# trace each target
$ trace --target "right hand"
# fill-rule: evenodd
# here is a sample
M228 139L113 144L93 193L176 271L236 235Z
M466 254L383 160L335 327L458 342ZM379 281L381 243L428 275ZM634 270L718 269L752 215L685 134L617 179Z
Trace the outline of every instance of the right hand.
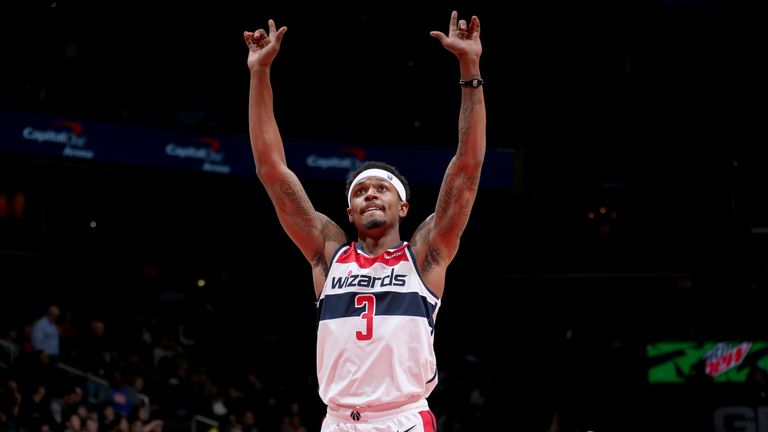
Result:
M243 37L249 49L247 63L249 70L253 71L261 67L269 67L273 61L279 50L281 42L285 32L288 28L284 26L277 30L273 19L268 19L269 34L263 29L259 29L254 32L245 31Z
M471 16L469 26L465 20L458 20L458 15L456 11L453 11L450 18L448 35L438 31L431 31L430 35L438 39L446 49L455 54L459 59L470 58L480 58L482 51L482 47L480 39L480 22L477 16Z

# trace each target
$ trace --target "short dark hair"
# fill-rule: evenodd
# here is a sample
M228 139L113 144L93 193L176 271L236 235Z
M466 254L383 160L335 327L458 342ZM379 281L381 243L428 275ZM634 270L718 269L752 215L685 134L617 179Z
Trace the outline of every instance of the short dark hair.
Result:
M346 182L345 196L349 196L350 189L352 185L352 182L359 174L368 169L381 169L391 173L402 183L405 190L405 197L404 201L408 201L410 198L410 189L406 178L393 166L384 162L378 161L367 161L350 174L350 175Z

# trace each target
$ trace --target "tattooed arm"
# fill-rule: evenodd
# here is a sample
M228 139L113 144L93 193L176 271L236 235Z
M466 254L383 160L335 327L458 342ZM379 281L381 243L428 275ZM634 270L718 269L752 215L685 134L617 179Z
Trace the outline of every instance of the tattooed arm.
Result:
M460 238L467 224L476 195L486 148L486 114L483 90L482 86L463 86L459 119L459 131L457 152L450 162L443 179L435 211L415 232L412 243L422 275L427 283L438 295L442 294L445 270L457 252ZM480 39L480 23L476 15L472 17L469 24L464 20L458 20L455 10L451 16L448 35L435 31L429 33L441 41L444 47L455 55L459 60L461 79L467 81L481 78L479 63L482 51Z
M249 127L252 150L258 177L264 185L276 211L282 227L312 265L316 292L322 287L327 272L330 257L340 245L347 241L346 235L341 228L327 217L315 210L297 176L288 168L282 141L273 111L273 95L270 80L271 65L278 51L287 28L282 26L278 31L273 20L268 21L268 33L263 28L253 32L244 32L244 38L249 50L247 63L251 74L249 101Z

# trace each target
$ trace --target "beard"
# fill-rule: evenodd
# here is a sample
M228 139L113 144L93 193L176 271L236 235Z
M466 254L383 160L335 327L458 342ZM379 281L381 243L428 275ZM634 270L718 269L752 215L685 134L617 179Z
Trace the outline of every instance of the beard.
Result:
M387 222L383 219L373 219L365 222L363 225L367 230L383 227L386 223Z

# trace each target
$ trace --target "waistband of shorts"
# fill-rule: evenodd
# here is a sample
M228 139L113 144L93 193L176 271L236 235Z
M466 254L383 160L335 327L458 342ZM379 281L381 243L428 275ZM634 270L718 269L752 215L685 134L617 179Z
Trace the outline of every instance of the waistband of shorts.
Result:
M429 409L427 400L423 398L410 402L402 402L365 407L354 407L328 406L327 411L327 416L354 423L362 423L381 420L389 417L401 415L407 412L414 411L423 411Z

